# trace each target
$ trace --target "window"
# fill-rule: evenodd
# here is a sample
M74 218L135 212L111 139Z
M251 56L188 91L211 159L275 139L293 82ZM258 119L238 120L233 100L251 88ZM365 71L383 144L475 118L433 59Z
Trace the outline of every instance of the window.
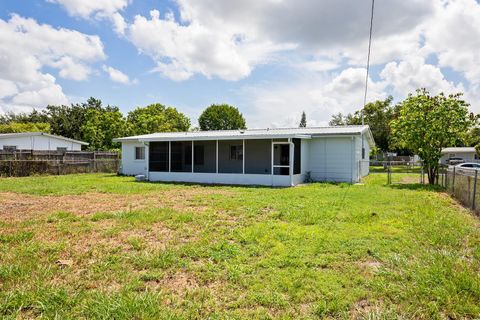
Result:
M145 147L135 147L135 160L144 160L145 158Z
M192 141L171 141L171 172L192 172Z
M67 148L65 147L57 147L57 151L65 153L67 150Z
M17 146L10 146L4 145L3 148L4 151L10 151L12 152L17 150Z
M243 160L243 146L241 145L231 145L230 148L230 160Z
M365 149L366 148L362 147L362 158L364 161L365 157L365 152L366 154L365 150Z

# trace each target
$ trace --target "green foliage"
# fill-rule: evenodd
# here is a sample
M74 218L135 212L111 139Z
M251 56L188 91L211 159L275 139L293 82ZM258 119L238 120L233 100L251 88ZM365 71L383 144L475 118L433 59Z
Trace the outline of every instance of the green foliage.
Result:
M238 108L226 104L216 105L214 104L204 110L200 116L198 120L199 122L200 130L225 130L246 129L246 123L243 115L239 112Z
M391 96L384 100L378 100L374 102L367 103L364 108L355 112L354 114L349 114L345 116L340 113L333 115L329 123L331 126L342 125L361 125L362 123L361 115L363 110L364 116L364 123L369 125L377 147L383 151L391 151L392 147L390 144L390 138L391 134L390 123L394 118L395 114L395 109L392 105L393 96L392 98Z
M302 128L307 126L307 123L305 111L303 111L301 117L300 124L299 122L299 127Z
M155 104L142 108L138 108L130 112L126 119L117 107L108 105L103 107L102 101L94 98L90 98L84 103L79 103L68 106L64 105L49 105L41 112L34 110L30 113L10 113L0 116L0 133L19 132L47 132L65 137L88 142L88 150L111 150L120 148L120 144L112 142L113 138L137 134L143 134L166 131L187 131L190 126L190 121L186 116L172 107L167 108L160 104Z
M170 107L165 107L164 105L156 103L145 107L139 107L128 113L127 120L130 127L130 133L133 135L147 134L157 132L170 132L187 131L190 127L190 121L187 116L180 112L176 108Z
M0 133L10 133L33 132L42 132L49 133L50 131L50 126L48 123L44 123L24 122L26 123L18 122L8 122L10 123L0 124Z
M465 141L466 135L473 122L468 110L469 104L461 99L461 94L457 94L446 96L442 93L435 96L430 95L426 89L417 90L416 95L410 94L407 99L400 104L398 117L391 122L393 142L400 147L407 147L419 155L424 162L428 172L429 179L429 183L433 185L438 168L442 148L454 146Z
M84 140L89 142L88 148L91 150L109 150L121 147L118 143L112 143L113 138L121 137L127 135L128 129L127 122L117 107L106 106L108 107L97 109L91 108L86 110L84 123L82 126L82 135Z

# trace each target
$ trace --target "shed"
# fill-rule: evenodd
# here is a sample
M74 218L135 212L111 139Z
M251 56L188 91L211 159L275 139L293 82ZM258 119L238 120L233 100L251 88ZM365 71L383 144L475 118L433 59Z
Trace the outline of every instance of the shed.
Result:
M456 158L458 158L466 162L477 162L478 160L478 156L475 148L473 147L450 147L442 149L442 156L440 160L441 164L447 164L449 159Z
M41 132L26 132L24 133L10 133L0 134L0 150L10 151L17 150L53 151L80 151L82 145L86 146L88 143L64 137Z
M369 173L369 151L375 145L369 126L338 126L336 127L321 127L232 130L155 133L114 139L122 144L122 156L121 173L128 175L145 175L149 181L168 181L206 183L281 186L292 186L303 182L308 178L314 181L356 182Z

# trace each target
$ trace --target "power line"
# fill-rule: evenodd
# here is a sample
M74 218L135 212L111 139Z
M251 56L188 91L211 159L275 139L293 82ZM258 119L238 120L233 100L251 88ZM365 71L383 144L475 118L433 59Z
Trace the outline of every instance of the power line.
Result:
M367 58L366 73L365 85L364 100L364 106L365 108L367 98L368 86L369 69L370 65L370 56L371 50L372 34L373 26L374 10L374 6L375 0L372 0L371 13L370 25L369 36L369 41ZM362 110L362 125L364 125L364 120L363 107Z

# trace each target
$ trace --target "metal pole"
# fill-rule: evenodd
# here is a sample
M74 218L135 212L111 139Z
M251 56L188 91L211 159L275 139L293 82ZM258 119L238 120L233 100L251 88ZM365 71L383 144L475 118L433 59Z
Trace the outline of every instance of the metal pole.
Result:
M478 172L479 171L475 170L474 182L473 191L472 206L472 210L475 210L476 202L476 194L477 184Z
M453 173L452 188L452 193L454 193L455 187L455 181L456 171L456 167L454 167L453 169Z

